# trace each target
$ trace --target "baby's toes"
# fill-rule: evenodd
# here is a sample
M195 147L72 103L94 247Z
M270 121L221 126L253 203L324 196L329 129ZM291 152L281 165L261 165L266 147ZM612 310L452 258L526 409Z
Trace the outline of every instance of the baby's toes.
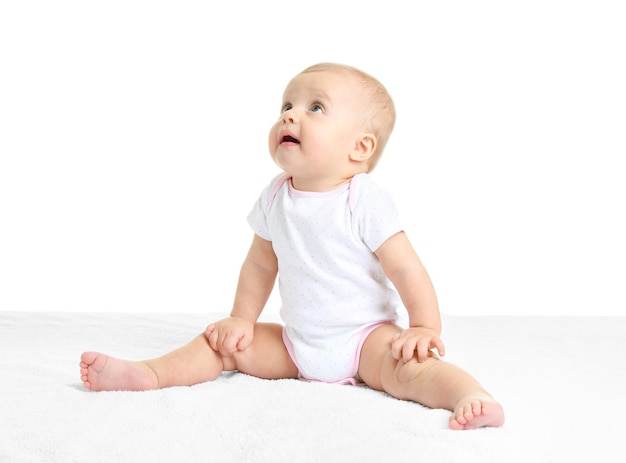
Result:
M466 422L471 420L474 416L473 407L473 403L468 403L462 408L463 412L462 411L463 417Z
M478 416L482 414L482 403L479 401L473 401L471 404L472 415L474 416Z
M463 425L467 423L468 418L466 418L466 407L460 407L455 410L454 414L454 418L459 424Z

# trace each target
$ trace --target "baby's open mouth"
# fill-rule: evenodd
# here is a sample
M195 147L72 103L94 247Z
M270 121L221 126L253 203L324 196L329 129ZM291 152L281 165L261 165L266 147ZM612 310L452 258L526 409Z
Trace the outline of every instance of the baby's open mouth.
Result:
M281 140L281 143L293 143L300 144L299 140L290 135L284 135Z

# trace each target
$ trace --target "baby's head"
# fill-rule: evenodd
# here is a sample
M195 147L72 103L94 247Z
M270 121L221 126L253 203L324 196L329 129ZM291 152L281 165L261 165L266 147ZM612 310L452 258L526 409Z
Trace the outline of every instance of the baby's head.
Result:
M367 74L350 66L331 63L320 63L306 69L291 79L284 91L280 114L269 133L269 151L275 163L292 176L292 184L298 189L312 191L327 191L360 173L371 171L379 159L395 123L395 112L393 103L388 93L379 81Z
M379 160L395 125L396 115L394 103L389 93L379 80L360 70L351 66L335 63L326 62L313 65L303 70L301 74L317 72L330 72L344 75L348 78L364 92L365 99L362 106L364 130L373 133L376 138L376 147L369 163L369 171L373 170Z

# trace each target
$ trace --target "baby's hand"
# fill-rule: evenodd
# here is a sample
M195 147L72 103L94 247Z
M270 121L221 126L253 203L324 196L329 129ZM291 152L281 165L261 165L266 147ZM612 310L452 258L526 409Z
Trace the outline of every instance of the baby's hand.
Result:
M233 317L229 317L209 325L206 329L205 334L212 349L224 355L231 355L236 352L245 350L252 342L254 329L254 325L248 321L241 318Z
M392 354L395 359L407 362L417 353L417 361L421 363L427 359L430 350L436 348L440 356L445 356L445 347L439 336L432 329L415 327L407 329L402 332L397 334L392 340Z

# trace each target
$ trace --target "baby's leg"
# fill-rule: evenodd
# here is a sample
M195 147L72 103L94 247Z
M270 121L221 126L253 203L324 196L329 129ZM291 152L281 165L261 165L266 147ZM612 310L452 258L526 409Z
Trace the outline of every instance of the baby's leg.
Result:
M191 385L215 379L222 371L223 365L220 355L211 349L203 333L189 343L159 358L141 361L130 361L120 359L96 352L86 352L82 354L80 364L81 378L86 388L96 391L109 390L148 390L177 385Z
M188 386L212 380L218 377L222 371L239 370L252 375L267 378L297 377L297 370L291 361L282 342L282 326L274 324L256 324L253 344L245 350L230 356L223 356L211 348L204 334L199 335L187 344L158 358L136 362L116 358L96 352L86 352L82 354L80 365L81 378L86 388L96 391L111 390L148 390L174 386Z
M401 329L392 325L385 325L375 330L367 339L362 349L359 375L370 387L384 391L397 398L414 401L431 408L440 408L452 411L449 427L456 430L467 429L489 426L495 427L502 426L504 422L504 413L502 408L484 388L468 373L454 365L437 359L434 355L420 364L415 357L409 362L397 361L391 354L391 339Z

